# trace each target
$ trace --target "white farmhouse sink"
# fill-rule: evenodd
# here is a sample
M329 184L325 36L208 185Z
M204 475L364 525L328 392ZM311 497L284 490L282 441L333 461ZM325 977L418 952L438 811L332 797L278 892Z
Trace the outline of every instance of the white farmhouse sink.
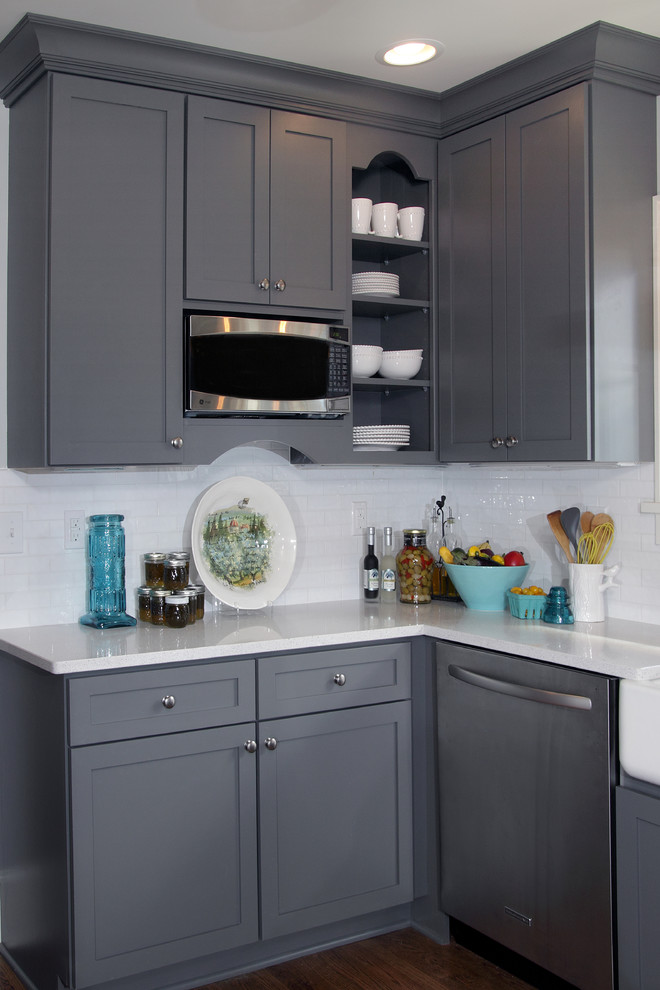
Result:
M619 706L619 735L620 763L625 772L639 779L660 785L660 679L642 681L625 679L620 681Z

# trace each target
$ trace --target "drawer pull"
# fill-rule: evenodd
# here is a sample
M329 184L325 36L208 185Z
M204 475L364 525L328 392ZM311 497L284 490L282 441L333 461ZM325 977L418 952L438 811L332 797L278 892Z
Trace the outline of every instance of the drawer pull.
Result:
M162 698L162 704L166 709L170 709L174 708L176 701L175 697L172 695L167 695Z
M336 673L333 679L335 684L339 686L344 686L346 682L346 678L345 674L341 673Z
M277 745L277 739L273 737L267 737L265 741L265 745L267 749L272 751L276 749Z
M253 754L257 751L258 745L255 740L249 739L244 743L244 747L247 752Z

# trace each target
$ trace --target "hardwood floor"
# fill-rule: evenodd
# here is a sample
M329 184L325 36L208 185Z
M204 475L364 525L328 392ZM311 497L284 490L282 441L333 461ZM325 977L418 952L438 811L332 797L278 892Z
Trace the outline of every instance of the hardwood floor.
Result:
M460 945L439 946L419 933L407 929L347 945L276 965L270 968L203 987L198 990L530 990L530 986ZM0 990L24 990L23 985L0 957Z

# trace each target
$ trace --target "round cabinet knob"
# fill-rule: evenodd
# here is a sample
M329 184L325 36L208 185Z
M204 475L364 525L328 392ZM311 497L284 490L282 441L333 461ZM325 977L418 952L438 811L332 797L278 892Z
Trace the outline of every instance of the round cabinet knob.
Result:
M277 745L277 740L273 737L267 737L265 741L265 745L267 749L272 751L276 749Z
M504 440L500 437L493 437L490 442L490 446L494 449L496 449L504 445Z
M335 684L339 686L344 686L346 682L346 678L345 674L341 673L336 673L333 678Z
M175 707L176 701L175 697L172 695L168 695L162 698L162 705L167 709L172 709Z
M507 448L515 447L519 442L518 438L511 435L506 438L505 444Z
M268 277L264 277L258 284L259 289L263 291L267 291L270 287L270 282Z
M183 437L174 437L170 442L172 446L176 449L181 449L183 446Z
M279 279L278 281L274 283L274 288L275 286L276 291L283 292L286 288L286 283L283 279Z
M253 754L257 751L258 745L255 740L247 740L244 744L244 748L248 753Z

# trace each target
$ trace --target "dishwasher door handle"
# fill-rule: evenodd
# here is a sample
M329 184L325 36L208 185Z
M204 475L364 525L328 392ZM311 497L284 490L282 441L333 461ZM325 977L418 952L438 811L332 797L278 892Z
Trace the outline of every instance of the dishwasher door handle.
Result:
M590 698L583 696L556 692L534 687L522 685L481 674L458 666L454 664L449 664L448 671L451 676L468 684L499 693L529 701L561 707L583 710L591 710L592 702Z

